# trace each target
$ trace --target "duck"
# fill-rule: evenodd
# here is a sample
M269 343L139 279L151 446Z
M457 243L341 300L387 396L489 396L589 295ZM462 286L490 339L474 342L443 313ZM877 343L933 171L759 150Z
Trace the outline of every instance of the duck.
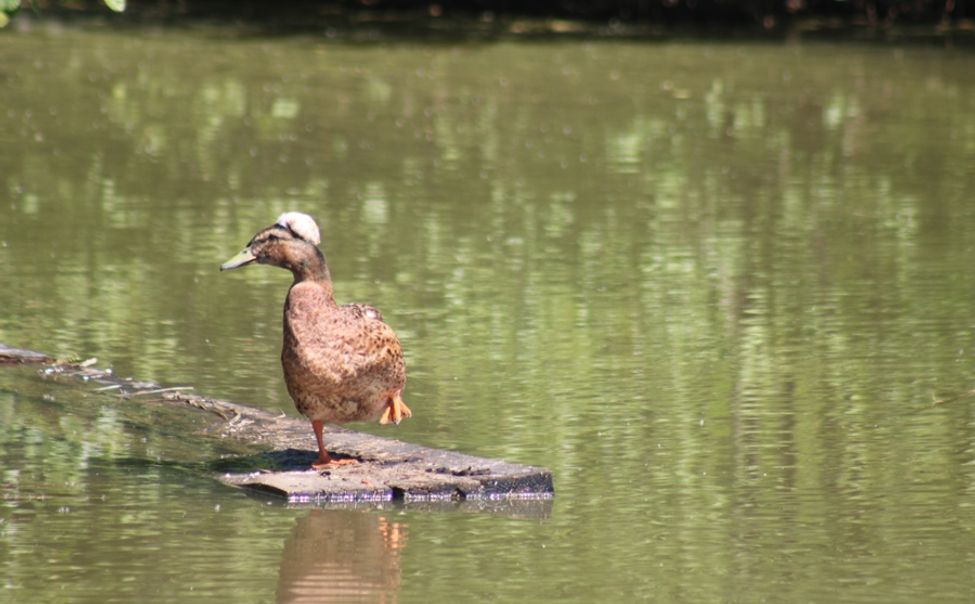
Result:
M221 265L221 271L233 270L253 264L265 264L290 270L294 278L284 302L282 362L285 384L297 410L310 421L317 442L318 456L311 466L316 469L356 461L351 459L335 459L326 450L323 434L325 423L343 424L348 422L377 420L382 424L399 424L401 420L413 416L403 399L403 392L406 382L406 368L400 339L375 307L359 303L338 304L335 299L333 285L325 255L319 247L321 240L318 224L309 214L292 211L283 213L273 224L258 231L240 253Z

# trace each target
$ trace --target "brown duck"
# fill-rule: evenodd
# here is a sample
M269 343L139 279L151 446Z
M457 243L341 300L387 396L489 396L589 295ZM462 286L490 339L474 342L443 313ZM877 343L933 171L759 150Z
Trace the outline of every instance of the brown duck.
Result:
M299 412L311 420L320 454L312 467L321 467L334 462L323 445L323 422L341 423L379 419L380 423L396 423L412 414L401 397L407 376L401 345L395 333L383 320L378 310L368 305L354 304L339 305L335 302L332 283L324 255L319 249L320 237L318 226L310 216L296 212L287 212L279 217L276 223L258 232L242 252L222 265L221 270L235 269L254 262L282 267L291 271L294 278L284 305L284 341L281 359L287 388Z

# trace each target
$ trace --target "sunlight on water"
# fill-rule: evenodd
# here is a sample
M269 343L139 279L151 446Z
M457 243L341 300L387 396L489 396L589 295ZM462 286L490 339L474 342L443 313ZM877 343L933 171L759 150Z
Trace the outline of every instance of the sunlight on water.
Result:
M112 32L40 27L0 36L4 56L0 199L0 342L80 358L96 357L122 375L196 387L199 392L294 414L279 368L281 306L291 277L265 266L221 275L217 266L284 210L304 210L319 218L338 298L376 304L404 341L410 374L406 397L416 416L397 427L357 426L384 436L552 468L558 495L550 506L483 513L463 508L291 509L221 487L208 476L241 450L201 434L206 420L40 376L32 368L0 369L0 601L455 601L458 596L505 601L801 601L902 602L971 600L975 437L972 409L975 279L971 266L975 179L975 59L946 49L728 43L620 42L340 44L310 37L239 37L186 31Z

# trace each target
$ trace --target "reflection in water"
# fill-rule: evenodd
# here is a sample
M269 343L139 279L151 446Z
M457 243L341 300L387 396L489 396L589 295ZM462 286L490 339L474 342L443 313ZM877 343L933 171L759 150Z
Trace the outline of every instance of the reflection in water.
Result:
M306 604L363 600L381 602L397 602L401 578L401 550L405 547L407 534L405 525L388 519L384 516L361 511L329 509L311 511L297 522L286 542L281 562L277 596L278 602L284 604Z
M270 214L299 208L318 216L339 297L381 307L406 344L417 417L395 430L404 440L550 466L558 489L550 518L541 524L481 516L412 515L405 564L419 569L397 589L403 599L452 603L458 593L523 602L541 590L583 601L661 599L696 601L828 601L839 586L848 600L917 602L971 599L975 422L968 399L932 407L931 398L970 390L975 372L975 273L972 269L975 57L960 50L812 45L658 42L347 45L313 37L237 38L171 30L148 36L67 29L0 35L5 110L0 111L0 285L0 340L66 355L98 356L123 373L294 413L279 368L282 273L217 284L216 266ZM173 460L185 432L170 421L136 422L134 405L39 396L0 398L0 455L7 508L0 508L0 565L12 557L25 602L118 592L111 578L124 575L132 590L159 594L156 576L132 562L155 547L170 573L193 576L194 596L231 572L240 593L251 594L255 576L273 593L281 541L295 520L279 510L244 510L228 522L231 492L214 515L177 500L184 476L101 459ZM302 593L307 578L365 576L360 585L387 585L378 520L366 516L314 533L334 537L308 543L329 553L282 570L282 595ZM73 595L56 592L32 548L56 538L49 565L74 567ZM76 498L115 495L124 487L141 495L136 507L70 506ZM36 498L59 490L72 511L52 521ZM365 543L369 565L330 552L342 539ZM127 551L114 541L120 513L131 536L154 535ZM231 529L242 524L255 531L242 548ZM186 545L186 528L205 537Z

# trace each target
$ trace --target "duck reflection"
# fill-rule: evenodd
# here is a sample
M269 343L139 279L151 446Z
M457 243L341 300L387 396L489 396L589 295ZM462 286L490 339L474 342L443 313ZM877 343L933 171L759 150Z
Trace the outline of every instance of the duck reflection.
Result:
M277 594L278 603L315 603L357 600L384 602L397 602L400 582L400 551L406 541L406 525L388 520L384 515L350 510L311 510L306 516L298 520L293 532L286 542L282 557Z

